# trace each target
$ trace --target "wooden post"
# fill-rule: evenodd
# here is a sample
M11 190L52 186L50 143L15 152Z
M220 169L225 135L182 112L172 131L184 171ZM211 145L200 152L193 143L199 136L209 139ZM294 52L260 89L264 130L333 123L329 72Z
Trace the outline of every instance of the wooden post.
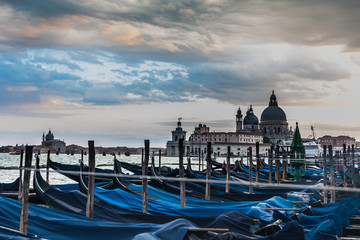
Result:
M150 141L148 140L144 140L145 146L145 157L142 163L142 185L143 189L142 190L142 211L143 213L147 213L147 208L148 192L147 187L148 189L147 182L148 165L149 161L149 154L150 150L149 145L150 147Z
M204 151L203 149L201 154L202 160L202 169L204 169Z
M93 140L89 140L88 143L89 151L88 149L89 154L88 159L89 170L89 174L88 179L89 179L88 186L87 203L86 212L86 216L89 217L93 217L93 211L94 197L95 177L94 172L95 174L95 151L94 142Z
M323 178L323 184L324 188L323 192L324 198L324 203L327 203L328 201L328 192L326 188L327 186L327 167L326 150L327 146L325 144L323 147L323 170L324 168L323 176L324 180Z
M159 166L158 167L159 171L158 171L161 175L161 149L159 149Z
M332 149L332 145L330 145L328 146L329 156L330 172L331 183L331 187L333 188L335 185L334 173L333 156ZM335 189L334 191L332 188L331 193L331 197L330 201L333 202L335 202Z
M347 163L346 164L347 159L346 144L343 144L343 172L345 172ZM343 179L344 183L344 187L347 187L347 179L345 174L344 173Z
M19 176L19 187L18 198L19 202L21 200L22 192L22 177L23 159L24 151L25 150L21 149L20 157Z
M206 183L205 196L205 200L210 200L210 187L211 185L209 181L211 178L211 142L207 142L207 156L206 160L207 164L206 177Z
M83 163L84 150L82 148L81 153L81 160Z
M279 145L276 146L275 155L275 180L279 185L280 181L280 167L279 152Z
M273 152L274 148L272 145L270 150L269 148L268 160L269 168L269 184L273 183L272 182L272 174L273 158Z
M25 164L24 177L22 186L23 186L22 190L21 205L20 226L20 232L27 234L28 214L29 194L30 179L31 171L32 156L33 150L33 146L26 146L25 151Z
M50 150L48 150L47 154L47 158L46 173L46 182L49 183L49 174L50 160Z
M141 166L143 166L144 158L144 149L140 149L142 150L141 159Z
M230 185L229 187L230 175L230 160L231 148L229 145L227 148L227 160L226 165L227 163L226 168L226 187L225 192L228 193L229 193L229 189Z
M252 194L253 194L253 184L252 186L253 180L253 174L252 170L253 166L252 155L252 147L249 147L248 150L249 167L249 193Z
M282 174L282 179L286 180L287 178L287 170L288 166L287 161L287 154L285 149L282 155L283 159L282 165L283 169Z
M351 149L351 155L352 163L352 167L355 168L355 153L354 144L352 144ZM353 188L356 188L356 184L355 181L352 181Z
M185 207L186 203L185 194L185 182L183 181L184 179L184 166L183 162L184 148L183 143L184 139L182 138L180 138L179 141L179 167L180 185L180 193L181 207Z
M259 179L260 163L259 148L259 142L256 142L256 187L259 187Z
M201 150L199 146L198 151L198 163L199 167L198 165L199 171L201 171Z

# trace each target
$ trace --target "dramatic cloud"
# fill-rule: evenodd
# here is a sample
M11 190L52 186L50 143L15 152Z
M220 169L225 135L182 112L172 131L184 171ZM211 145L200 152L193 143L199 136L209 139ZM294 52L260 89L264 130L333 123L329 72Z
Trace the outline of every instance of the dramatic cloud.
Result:
M0 6L0 106L4 114L36 116L68 117L75 116L79 107L91 111L129 106L144 107L165 103L165 112L177 104L202 104L210 110L209 100L232 106L266 106L272 89L279 95L279 101L283 107L304 106L312 108L331 106L350 106L359 99L360 58L359 15L360 3L355 0L338 1L334 0L297 1L279 0L268 1L264 0L253 1L217 0L168 1L162 0L136 1L131 0L117 1L104 0L54 1L1 0ZM215 127L217 122L226 122L226 118L209 119ZM177 118L184 109L179 109L167 119ZM194 123L202 119L197 115L188 122ZM27 108L36 109L30 113Z

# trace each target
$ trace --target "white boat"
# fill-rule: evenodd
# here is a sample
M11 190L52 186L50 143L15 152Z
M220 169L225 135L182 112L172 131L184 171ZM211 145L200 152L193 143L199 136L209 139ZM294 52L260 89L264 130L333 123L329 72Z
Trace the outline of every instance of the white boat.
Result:
M303 143L305 150L305 158L307 159L311 159L318 158L322 155L323 151L323 150L320 144L316 143L314 140L308 139L310 140L304 139L303 138ZM286 141L284 145L280 145L280 152L284 151L283 150L283 149L289 152L291 148L291 141Z
M308 158L318 158L322 155L323 151L321 145L312 140L306 141L308 140L303 140L303 144L305 149L305 157Z

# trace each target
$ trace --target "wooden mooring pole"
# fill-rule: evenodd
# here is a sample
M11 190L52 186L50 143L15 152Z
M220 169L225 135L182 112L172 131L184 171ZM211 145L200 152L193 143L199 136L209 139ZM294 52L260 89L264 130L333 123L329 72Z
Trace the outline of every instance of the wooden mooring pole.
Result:
M198 168L199 166L199 171L201 171L201 149L199 146L198 153L198 166L199 164Z
M259 179L260 163L259 148L259 142L256 142L256 187L259 187Z
M23 161L24 151L25 150L21 149L20 158L19 174L19 185L18 200L21 201L22 191L22 175L23 169L22 171L23 165Z
M252 147L250 147L248 148L248 152L249 168L249 194L253 194L253 173L252 168L253 170L252 152Z
M283 159L282 164L282 179L286 180L287 178L287 171L288 167L287 156L287 152L284 148L284 150L282 154Z
M181 207L185 207L186 203L185 194L185 182L183 181L184 177L184 166L183 162L184 148L183 142L184 140L185 139L181 138L179 140L179 167L180 185L180 193Z
M206 183L205 196L205 200L210 200L210 189L211 185L209 181L211 178L211 142L207 142L207 155L206 160L207 164L206 177Z
M346 144L343 144L343 172L345 172L347 164L347 157ZM343 179L344 183L344 187L347 187L347 178L345 174L344 173Z
M88 149L89 154L88 157L89 173L88 180L89 178L88 187L87 201L86 212L86 216L89 217L93 217L94 196L95 178L95 174L94 176L95 170L95 151L94 142L93 140L89 140L88 143L89 151Z
M328 147L329 157L330 173L331 183L331 187L333 188L335 185L334 173L333 156L332 145L329 145ZM331 194L330 202L335 202L335 190L332 189L331 191L330 190Z
M279 152L279 145L276 146L275 155L275 180L279 185L280 181L280 167Z
M269 148L268 156L269 172L269 179L268 181L270 185L272 182L272 174L273 158L273 154L274 148L272 145L270 149Z
M227 160L226 165L227 163L226 168L226 187L225 192L228 193L229 193L229 189L230 185L229 183L230 179L230 162L231 148L229 145L227 148Z
M29 194L30 179L31 171L32 156L33 150L33 146L26 146L25 149L25 164L24 177L22 187L21 208L20 223L20 227L19 229L21 233L27 234L28 214Z
M162 152L161 154L161 149L159 149L159 164L158 169L159 169L158 171L161 175L161 156Z
M351 149L351 155L352 163L352 167L355 168L355 153L354 144L352 144ZM355 181L352 181L353 188L356 188L356 184Z
M147 209L148 193L147 178L148 168L150 147L150 141L148 140L144 140L145 148L145 155L144 159L142 163L142 211L143 213L147 213Z
M49 174L50 160L50 151L49 149L47 153L47 157L46 172L46 182L49 183Z
M328 201L328 192L326 188L327 188L327 161L326 157L327 159L326 153L327 155L327 147L325 144L323 147L323 171L324 169L323 176L324 176L323 179L323 184L324 188L323 192L324 198L324 203L327 203Z

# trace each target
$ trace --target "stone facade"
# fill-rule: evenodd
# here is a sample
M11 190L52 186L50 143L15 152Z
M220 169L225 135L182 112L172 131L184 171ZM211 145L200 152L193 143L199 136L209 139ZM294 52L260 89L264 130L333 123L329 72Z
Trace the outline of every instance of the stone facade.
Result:
M47 135L46 133L46 137L44 133L43 132L42 143L42 151L44 151L51 150L52 152L65 153L66 151L66 145L65 141L61 141L60 139L55 139L53 134L50 129Z

